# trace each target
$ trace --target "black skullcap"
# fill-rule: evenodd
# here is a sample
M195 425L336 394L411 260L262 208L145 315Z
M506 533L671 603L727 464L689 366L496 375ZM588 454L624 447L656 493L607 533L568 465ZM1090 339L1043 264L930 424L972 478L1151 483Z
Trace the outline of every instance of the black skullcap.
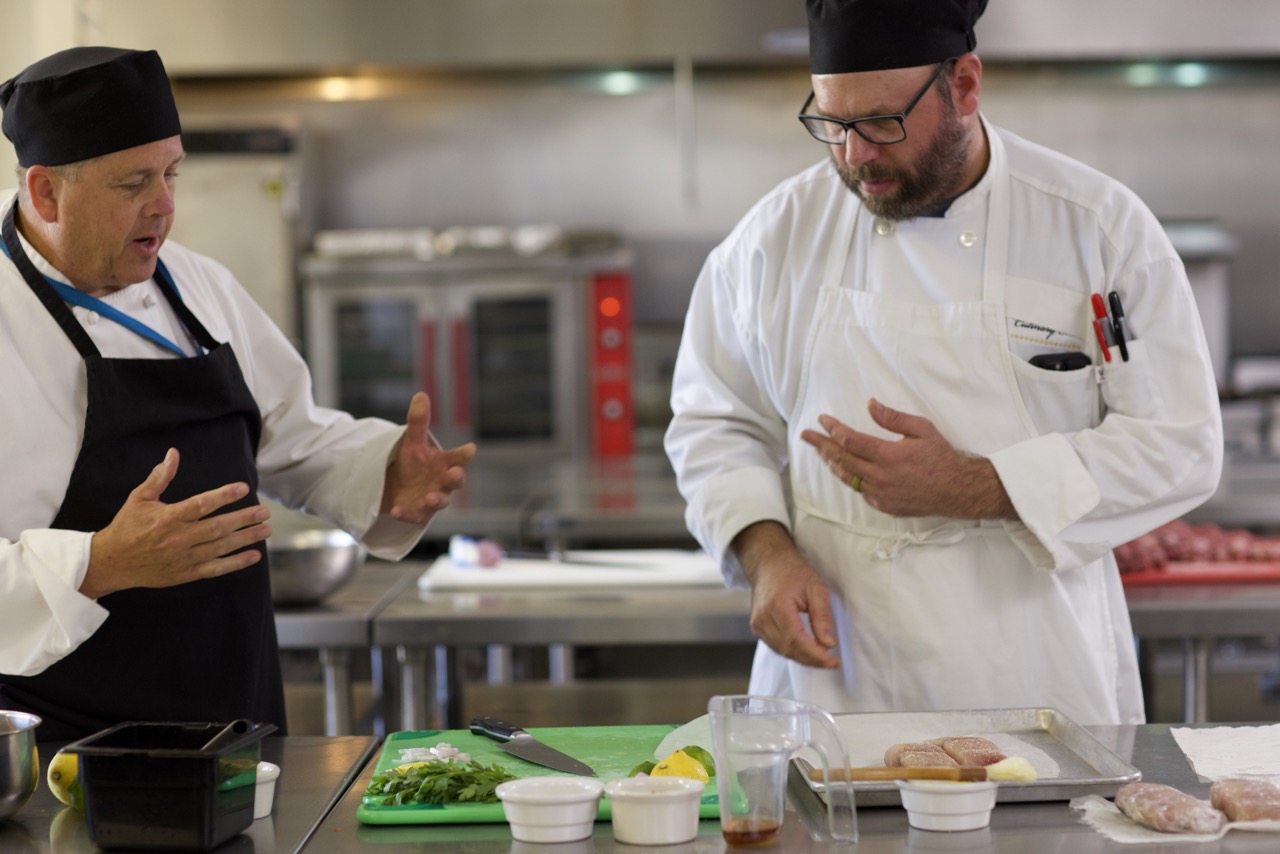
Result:
M75 162L179 135L181 126L167 75L158 53L105 47L79 47L58 52L33 64L0 86L3 134L14 144L20 166L42 165L53 166Z
M811 70L813 74L829 74L914 67L934 64L972 51L977 46L973 28L988 0L806 0L809 23Z

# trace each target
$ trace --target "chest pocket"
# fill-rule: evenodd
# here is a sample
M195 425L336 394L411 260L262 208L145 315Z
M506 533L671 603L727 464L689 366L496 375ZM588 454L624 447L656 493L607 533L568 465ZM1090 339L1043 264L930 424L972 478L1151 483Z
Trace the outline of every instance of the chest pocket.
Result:
M1101 418L1101 402L1096 373L1092 365L1069 371L1050 370L1030 364L1028 360L1037 355L1081 351L1096 360L1096 345L1092 346L1084 333L1090 330L1091 310L1088 294L1032 280L1009 276L1006 280L1006 319L1008 338L1018 388L1033 424L1039 433L1072 432L1096 426Z

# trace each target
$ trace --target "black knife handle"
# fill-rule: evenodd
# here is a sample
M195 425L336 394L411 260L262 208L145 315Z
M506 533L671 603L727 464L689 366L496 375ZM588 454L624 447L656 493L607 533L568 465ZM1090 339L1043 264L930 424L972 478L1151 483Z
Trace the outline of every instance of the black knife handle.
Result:
M492 716L481 716L473 719L470 724L470 731L475 734L485 735L501 742L509 742L521 736L528 736L527 732L520 727Z

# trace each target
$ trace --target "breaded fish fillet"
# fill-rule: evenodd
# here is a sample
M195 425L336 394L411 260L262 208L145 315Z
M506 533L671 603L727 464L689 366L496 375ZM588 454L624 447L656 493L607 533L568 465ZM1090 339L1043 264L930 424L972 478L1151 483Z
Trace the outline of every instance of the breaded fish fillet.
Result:
M1280 785L1267 780L1225 779L1213 783L1210 790L1210 803L1223 812L1230 821L1280 820Z
M1196 798L1170 786L1161 784L1137 782L1122 786L1116 794L1115 804L1123 813L1135 821L1158 831L1174 833L1215 833L1225 822L1226 816L1210 803Z

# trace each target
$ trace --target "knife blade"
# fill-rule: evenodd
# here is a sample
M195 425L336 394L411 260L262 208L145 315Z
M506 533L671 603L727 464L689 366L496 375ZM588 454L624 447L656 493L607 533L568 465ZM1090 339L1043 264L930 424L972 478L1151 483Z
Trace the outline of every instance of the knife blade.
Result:
M553 769L583 776L596 776L595 771L588 765L538 741L529 733L518 726L491 716L481 716L473 719L470 724L470 732L483 735L500 742L499 749L524 760Z

